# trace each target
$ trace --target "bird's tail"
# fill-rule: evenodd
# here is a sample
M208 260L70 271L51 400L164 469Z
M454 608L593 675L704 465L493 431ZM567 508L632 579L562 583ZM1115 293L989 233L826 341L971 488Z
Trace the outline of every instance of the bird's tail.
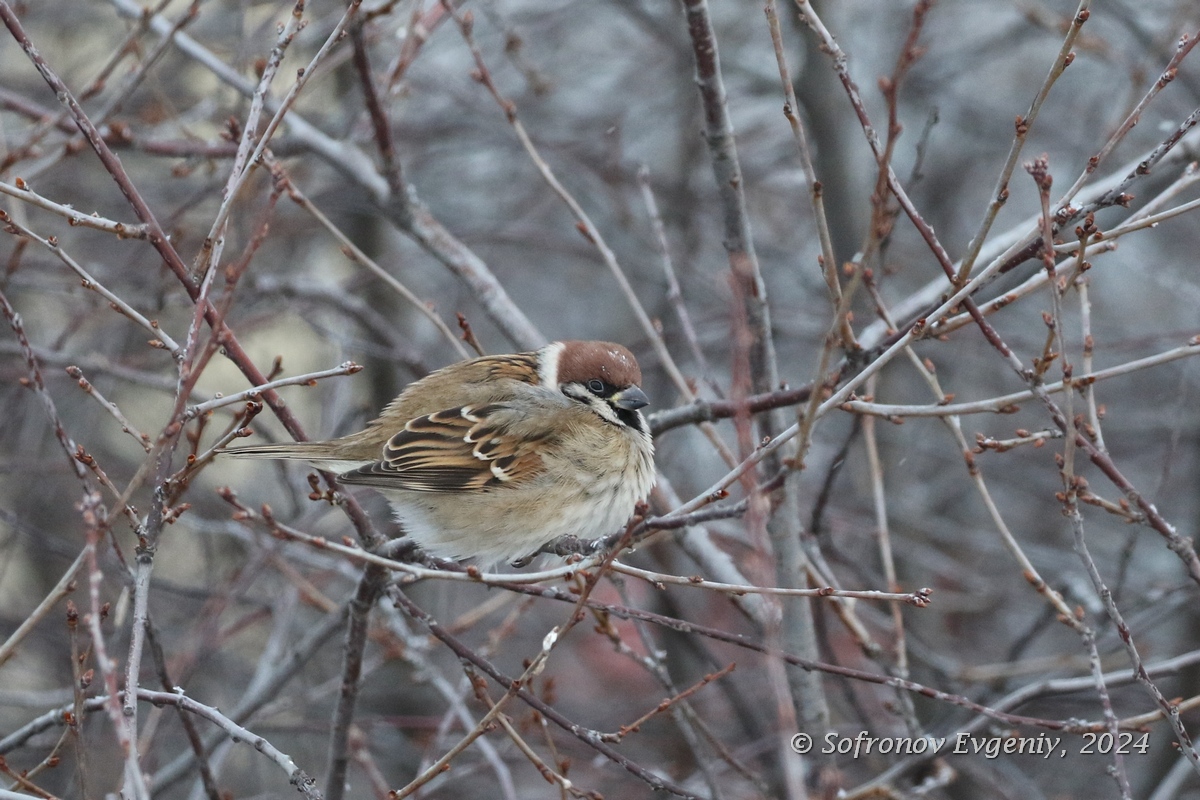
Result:
M221 453L238 458L295 460L305 462L319 469L340 473L359 467L367 461L356 459L347 459L345 455L335 451L332 442L289 442L285 443L253 445L221 449Z
M242 458L285 459L294 460L309 460L317 458L324 454L324 442L288 442L284 443L264 444L222 448L220 452L226 455Z

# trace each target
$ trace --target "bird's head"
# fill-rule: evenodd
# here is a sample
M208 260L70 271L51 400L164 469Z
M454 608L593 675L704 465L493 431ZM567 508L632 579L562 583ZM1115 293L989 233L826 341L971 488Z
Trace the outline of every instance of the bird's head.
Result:
M649 404L649 399L640 386L642 375L636 359L628 349L619 344L595 341L567 341L551 343L540 351L539 376L544 387L555 389L575 401L585 404L595 413L608 422L646 433L647 427L639 409Z

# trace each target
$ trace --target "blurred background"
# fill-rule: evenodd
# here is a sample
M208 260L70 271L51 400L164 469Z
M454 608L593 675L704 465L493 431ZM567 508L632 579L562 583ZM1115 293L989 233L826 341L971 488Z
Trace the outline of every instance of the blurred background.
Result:
M313 69L307 67L347 12L346 5L315 0L286 48L256 129L261 133L303 68L308 79L229 209L211 295L248 360L271 379L305 375L354 360L364 370L278 390L310 438L356 431L413 379L459 358L457 313L488 353L512 352L563 338L617 340L639 355L654 413L743 396L742 297L731 280L728 240L684 5L643 0L481 0L448 9L429 0L365 1ZM12 324L0 336L0 640L0 749L4 787L37 797L97 797L130 787L113 721L98 705L73 725L29 722L105 694L100 653L85 620L73 628L55 586L71 568L80 613L110 603L99 629L122 686L135 621L134 528L167 493L178 517L160 530L145 591L154 631L139 685L159 690L161 676L270 741L325 788L332 716L344 674L344 609L363 571L352 559L275 537L220 496L222 486L291 527L338 542L358 537L346 515L313 493L303 467L213 459L209 448L242 422L243 401L186 422L165 466L157 468L136 433L153 445L187 407L251 386L221 344L180 399L180 362L69 266L68 260L184 347L196 306L152 242L70 222L68 209L133 227L135 211L10 30L0 33L1 290L19 317L46 388L39 392ZM1041 257L1025 254L974 296L1023 367L1062 347L1075 373L1115 369L1069 405L1127 483L1118 487L1079 448L1068 448L1042 402L954 418L969 448L981 437L1012 444L974 454L974 475L952 426L939 417L831 409L812 424L811 443L773 513L809 565L794 584L880 591L934 589L929 608L873 601L791 600L781 633L777 600L623 578L600 581L593 598L712 628L826 664L912 681L1002 711L1049 721L1106 719L1092 669L1106 673L1112 716L1128 722L1160 706L1130 675L1131 656L1077 550L1057 457L1070 456L1095 500L1080 505L1087 547L1129 630L1163 697L1185 699L1181 725L1195 732L1200 681L1200 587L1136 504L1140 495L1187 541L1200 525L1200 373L1191 358L1200 332L1197 217L1185 212L1093 251L1081 277L1064 247L1059 338L1047 343L1054 304ZM1056 0L944 0L914 17L914 3L813 2L812 8L840 46L875 132L885 141L895 115L891 168L955 263L979 232L1015 136L1069 36L1074 60L1048 90L972 274L1039 234L1039 189L1021 165L1046 154L1054 204L1120 130L1074 204L1078 208L1116 186L1131 197L1096 210L1100 231L1195 201L1197 138L1185 123L1200 104L1200 57L1180 50L1180 36L1198 36L1200 9L1185 0L1099 3L1076 31L1077 5ZM585 729L613 733L713 672L738 665L613 745L626 758L693 796L1064 797L1121 796L1110 753L1080 754L1088 738L988 720L959 704L831 673L781 673L763 653L695 631L602 616L579 625L552 654L531 690ZM78 99L190 271L202 262L256 90L293 6L279 2L8 2L38 54ZM860 350L835 336L821 382L834 391L880 355L889 335L878 302L907 326L951 290L930 245L879 182L880 168L828 52L792 4L778 3L780 32ZM761 3L712 2L710 13L781 383L797 388L815 381L834 320L814 213ZM385 597L372 614L350 747L347 797L387 797L443 755L486 713L456 655ZM572 783L548 782L505 730L489 731L419 792L422 797L648 797L648 783L514 700L505 713L537 754ZM141 703L136 737L147 786L162 797L260 797L294 792L277 766L197 719L211 782L202 782L178 712ZM459 582L423 580L405 592L472 649L515 676L570 606ZM654 572L779 586L777 529L758 512L657 534L622 560ZM1062 735L1067 758L793 754L785 743L799 730L844 736ZM668 427L658 416L656 514L705 492L730 471L712 436L739 460L751 454L732 419ZM955 404L984 401L1030 388L970 321L912 347ZM1119 768L1135 797L1200 797L1200 782L1166 721L1145 718L1146 752L1129 751ZM857 398L927 408L938 401L912 359L890 358ZM520 132L595 226L654 325L647 331L605 261L520 141ZM92 458L106 521L90 525L77 461L64 454L47 397L66 435ZM253 419L254 443L290 435L268 408ZM398 534L380 497L356 494L379 532ZM1123 123L1178 56L1172 77L1124 132ZM678 294L674 294L646 192L655 198ZM1146 174L1120 182L1165 141L1172 145ZM657 336L689 383L686 394L665 369ZM519 132L480 77L512 103ZM1044 370L1046 383L1062 380L1061 358ZM778 412L787 425L804 404Z

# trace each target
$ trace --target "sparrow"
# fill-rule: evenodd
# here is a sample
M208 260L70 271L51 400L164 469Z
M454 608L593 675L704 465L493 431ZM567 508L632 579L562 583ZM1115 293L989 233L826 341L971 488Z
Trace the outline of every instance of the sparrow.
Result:
M563 534L591 540L618 531L655 482L652 438L640 409L649 404L635 356L620 344L595 341L560 341L531 352L478 357L442 368L411 384L363 430L334 440L260 445L226 449L234 457L299 460L337 474L340 484L373 486L387 498L406 533L429 555L452 559L474 558L482 567L526 558Z

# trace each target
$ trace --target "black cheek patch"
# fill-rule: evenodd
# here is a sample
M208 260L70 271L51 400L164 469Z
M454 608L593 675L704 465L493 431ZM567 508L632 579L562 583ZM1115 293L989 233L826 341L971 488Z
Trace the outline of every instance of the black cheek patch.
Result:
M619 420L629 427L639 431L639 432L646 433L644 422L644 418L635 410L630 410L612 406Z

